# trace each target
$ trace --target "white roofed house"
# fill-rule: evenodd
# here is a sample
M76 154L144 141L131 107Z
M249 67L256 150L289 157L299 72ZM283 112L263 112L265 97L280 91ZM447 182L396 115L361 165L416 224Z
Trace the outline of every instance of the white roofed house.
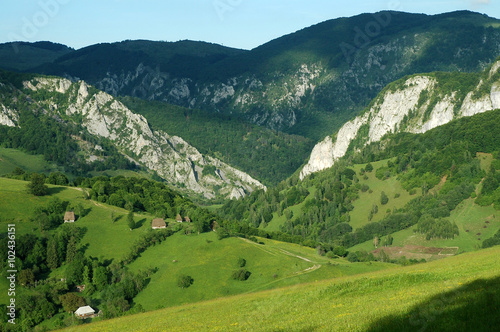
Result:
M76 316L83 319L86 318L94 317L96 311L89 306L82 306L84 307L79 307L75 312L75 316Z

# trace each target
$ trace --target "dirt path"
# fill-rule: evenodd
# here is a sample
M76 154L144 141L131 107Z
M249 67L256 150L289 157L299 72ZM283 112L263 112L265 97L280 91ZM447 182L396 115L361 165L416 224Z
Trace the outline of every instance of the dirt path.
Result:
M287 251L283 249L279 248L280 251L289 256L295 257L305 261L313 263L312 262L312 261L308 259L294 254Z
M66 187L68 188L79 191L86 194L88 197L88 191L83 189L84 188L76 187ZM93 203L96 206L100 207L104 207L103 205L93 200L88 199L90 200L89 201Z
M264 247L264 246L249 240L244 238L238 238L241 239L243 241L256 246L261 250L271 255L276 256L277 256L277 253L275 253L265 248Z
M270 284L285 279L299 275L312 272L320 268L321 268L322 265L318 263L312 266L301 271L294 272L294 274L293 275L278 279L277 280L270 283ZM277 253L270 250L266 248L262 245L249 240L244 238L239 238L243 241L254 245L265 252L274 256L277 256ZM281 253L291 257L294 257L310 263L315 263L309 259L292 253L288 251L281 248L272 248L279 250Z

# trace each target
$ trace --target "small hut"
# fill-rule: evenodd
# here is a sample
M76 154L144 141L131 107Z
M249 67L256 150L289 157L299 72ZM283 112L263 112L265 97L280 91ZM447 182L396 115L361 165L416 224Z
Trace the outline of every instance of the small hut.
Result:
M94 308L93 310L90 306L82 306L84 307L79 307L75 312L75 316L77 316L79 318L83 319L91 317L94 317L95 312Z
M183 221L183 220L180 214L178 214L176 218L176 221L182 223Z
M76 219L73 211L66 211L64 217L64 223L74 223Z
M154 218L152 222L152 229L162 229L166 228L166 222L161 218Z
M184 217L184 221L190 223L191 221L190 217L189 216L185 216L187 217Z

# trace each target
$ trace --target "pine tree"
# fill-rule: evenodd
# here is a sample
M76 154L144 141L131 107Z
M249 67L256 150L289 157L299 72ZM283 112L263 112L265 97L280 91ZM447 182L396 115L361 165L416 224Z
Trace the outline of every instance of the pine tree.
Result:
M56 269L59 265L59 261L57 251L57 242L55 238L56 237L51 237L47 245L47 259L46 257L47 266L52 269Z
M66 255L66 261L67 263L71 263L75 257L77 252L77 241L75 237L73 235L68 242L67 246Z
M128 227L129 225L130 230L134 229L136 225L134 219L134 213L132 212L130 212L127 217Z

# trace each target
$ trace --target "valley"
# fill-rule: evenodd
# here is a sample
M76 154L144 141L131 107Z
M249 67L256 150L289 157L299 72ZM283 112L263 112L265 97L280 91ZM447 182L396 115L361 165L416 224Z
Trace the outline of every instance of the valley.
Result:
M0 315L0 331L242 331L446 331L491 331L499 324L500 274L500 20L477 13L462 11L433 15L385 11L326 21L277 38L249 51L206 42L185 40L174 42L135 40L91 45L78 50L52 42L20 42L0 44L0 258L0 309L15 316L16 325L5 315ZM376 25L381 28L360 46L360 28ZM89 305L96 313L90 318L77 318L74 311Z

